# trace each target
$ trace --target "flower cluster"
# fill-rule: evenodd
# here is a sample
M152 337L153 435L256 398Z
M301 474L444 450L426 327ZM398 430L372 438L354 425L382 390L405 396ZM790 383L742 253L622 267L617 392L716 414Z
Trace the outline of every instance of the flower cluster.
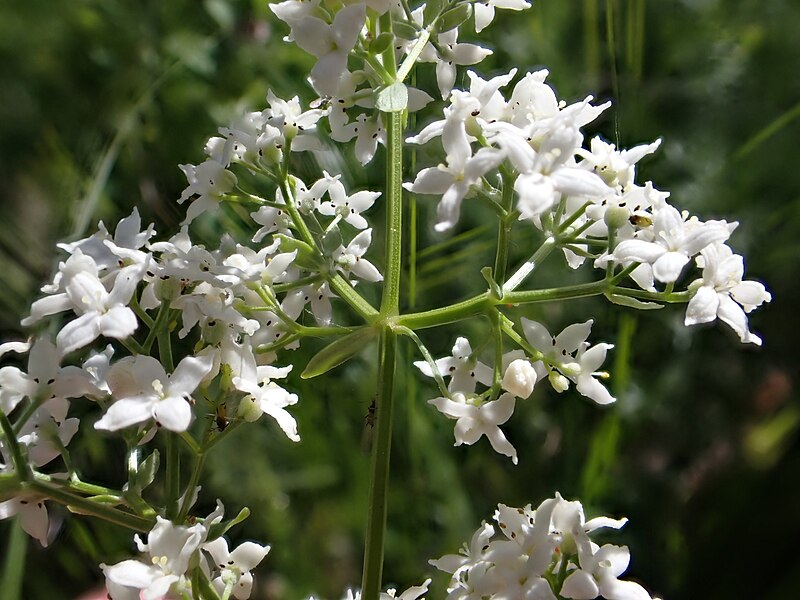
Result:
M586 520L581 502L564 500L557 492L555 497L544 501L534 511L530 505L523 508L514 508L500 504L494 515L496 526L484 522L460 553L430 561L433 566L452 575L448 590L447 600L482 598L493 600L509 599L554 600L561 598L584 600L601 597L607 600L651 600L651 596L638 583L618 579L628 568L630 554L627 547L607 544L600 547L588 535L601 528L620 529L628 519L615 520L604 516Z
M478 33L493 21L495 9L522 10L530 5L524 0L457 1L412 7L406 2L371 0L332 5L315 0L286 0L269 7L290 29L286 38L316 58L309 80L319 97L307 107L268 91L265 108L236 117L205 143L203 162L179 165L188 182L177 201L188 206L179 232L159 239L153 225L144 228L136 208L111 231L102 223L91 237L59 245L66 255L21 324L36 329L29 341L0 343L0 359L27 354L27 367L8 364L0 369L0 519L19 514L24 529L46 546L50 536L46 499L149 533L146 543L136 536L140 558L102 567L111 599L249 598L254 570L270 549L248 541L231 551L221 535L236 521L223 523L221 506L204 520L191 516L205 454L235 429L269 414L290 441L300 441L297 423L288 409L299 397L279 383L294 369L286 354L308 337L334 339L308 363L301 377L318 376L356 356L376 337L381 342L379 382L393 382L397 335L412 339L424 359L413 364L440 389L430 404L454 422L455 445L473 444L485 435L494 450L518 462L517 450L500 428L543 379L559 394L571 388L602 406L616 401L602 382L610 375L601 369L612 344L588 342L594 320L571 324L554 337L542 322L506 317L505 307L603 294L612 303L643 309L684 301L687 325L723 320L745 343L762 343L749 329L747 314L772 298L762 283L744 280L744 259L726 245L737 224L691 216L666 202L669 194L635 180L638 161L658 150L660 140L624 151L596 137L585 144L583 129L610 105L559 100L543 69L517 78L517 69L487 80L470 70L468 90L454 89L458 66L477 64L492 52L478 44L458 42L459 28L470 21ZM499 506L493 525L483 524L461 556L445 556L432 564L452 575L448 598L648 600L651 596L637 583L619 580L629 561L628 548L592 543L588 534L601 527L621 528L625 520L585 519L581 505L556 496L535 509ZM455 230L463 208L478 200L491 208L500 224L494 266L481 270L489 289L457 304L404 315L399 299L403 269L403 193L439 196L435 231ZM93 428L126 443L126 480L119 490L82 481L67 448L79 429L73 402L94 404ZM432 103L432 95L404 84L416 63L434 63L437 92L446 101L443 116L404 141L418 145L440 140L443 162L410 174L402 171L404 115ZM383 143L389 166L384 191L354 190L342 174L323 170L302 178L292 172L298 152L314 157L353 139L356 159L369 164ZM457 337L451 356L434 359L415 331L480 316L489 318L494 359L483 362L465 337ZM590 264L602 274L596 281L547 290L523 286L552 251L560 250L572 270ZM242 240L225 233L212 247L198 242L193 227L220 214L235 215L248 232ZM376 427L382 438L373 455L374 502L385 502L391 429ZM509 275L509 250L515 227L535 228L542 244ZM370 209L384 202L386 255L373 263ZM175 464L178 442L192 455L191 475L183 489ZM398 595L395 589L380 594L380 599L416 600L428 592L429 580ZM375 418L381 421L394 391L381 383ZM386 505L371 507L368 530L385 527ZM364 597L379 597L380 571L364 577ZM362 289L380 286L381 304L376 309ZM167 452L162 471L160 450L143 451L155 439ZM147 488L159 479L164 491L151 496ZM691 265L697 268L693 281L682 287ZM345 600L359 600L362 593L349 590Z
M143 599L179 600L186 597L201 598L201 585L211 585L217 593L227 598L232 596L238 600L244 600L250 597L253 584L252 570L261 562L270 550L270 546L263 546L253 542L246 542L230 551L227 542L222 536L210 540L211 528L220 523L223 513L223 506L218 502L218 508L203 521L190 526L177 525L159 516L145 543L136 534L135 543L141 555L140 560L126 560L114 565L101 565L110 597L116 600L136 600Z
M485 435L496 452L510 457L516 465L518 459L516 450L499 428L513 413L517 398L529 398L538 380L546 378L558 393L568 390L570 381L574 383L578 392L602 405L616 401L597 378L607 374L596 371L604 362L607 350L614 346L604 343L591 346L586 340L590 334L592 321L572 325L553 338L542 324L522 318L522 325L531 357L519 349L503 354L500 364L494 369L479 361L467 338L458 338L452 350L452 356L428 362L418 361L414 363L423 374L441 381L446 377L450 379L443 396L428 401L448 418L456 420L455 431L456 445L473 444ZM476 393L477 383L487 388L484 392ZM505 391L497 397L500 388Z

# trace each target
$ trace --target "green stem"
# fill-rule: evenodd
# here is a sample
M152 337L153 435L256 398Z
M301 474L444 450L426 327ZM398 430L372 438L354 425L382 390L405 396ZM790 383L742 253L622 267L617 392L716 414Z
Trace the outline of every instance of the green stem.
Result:
M392 330L387 327L381 331L380 346L379 388L376 402L374 434L372 449L372 455L368 515L362 585L362 600L378 600L381 586L387 511L389 470L392 429L393 401L397 338Z
M494 298L489 291L479 295L450 306L400 316L394 319L394 325L399 326L404 326L415 330L443 325L481 314L496 305L501 304L515 305L545 302L557 300L566 300L604 294L607 291L617 292L607 280L599 281L556 288L548 288L516 292L506 292L501 299ZM626 288L620 288L625 295L630 291L632 296L639 291ZM641 292L652 296L660 293ZM688 298L685 294L682 298ZM677 302L683 300L671 300Z
M140 532L146 532L152 529L155 523L155 519L149 519L123 512L115 508L94 502L90 500L73 494L59 487L35 479L22 487L23 489L68 506L74 512L94 516L112 523Z
M372 322L379 313L350 285L346 279L339 274L333 274L329 281L331 289L341 298L350 305L352 309L368 322ZM305 221L297 208L294 197L285 177L279 181L280 188L285 200L287 210L302 240L310 246L320 252L317 244Z
M513 220L506 216L500 220L498 227L498 239L494 267L494 280L502 286L505 280L508 258L508 253L510 241L510 235L513 223ZM502 176L503 183L501 204L506 213L510 212L513 200L514 183L512 174L506 169L502 169Z
M155 321L152 321L153 325L151 327L147 337L142 345L143 354L149 354L153 343L158 335L164 330L166 329L166 321L169 314L170 304L170 300L162 300L162 302L156 317Z
M17 438L7 417L3 411L0 411L0 427L4 436L6 439L6 443L11 452L11 456L14 469L21 481L29 481L31 477L31 472L19 445Z
M504 293L511 292L517 288L539 265L552 251L557 245L557 239L552 236L548 236L537 250L508 280L503 286Z
M397 74L397 80L401 82L408 76L430 38L430 32L425 28L421 33L415 44L410 51L401 66Z
M402 265L402 173L403 165L402 161L403 113L403 112L384 113L388 121L387 128L387 146L388 152L386 170L386 258L385 279L380 314L384 317L398 315L400 292L400 280Z
M166 517L171 520L175 521L179 510L178 504L179 500L180 478L179 449L178 451L176 436L171 432L166 432L166 475L165 491L166 493Z
M449 397L450 393L441 373L438 368L435 360L421 340L414 331L406 327L400 326L395 328L395 331L400 334L411 338L414 342L425 360L429 365L435 381L442 396Z

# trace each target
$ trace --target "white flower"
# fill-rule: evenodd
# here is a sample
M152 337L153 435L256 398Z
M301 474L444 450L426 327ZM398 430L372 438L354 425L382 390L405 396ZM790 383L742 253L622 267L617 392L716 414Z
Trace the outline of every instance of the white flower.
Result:
M25 495L0 502L0 521L18 515L22 529L32 537L40 542L43 547L48 547L49 518L43 499L35 496Z
M372 228L368 228L360 233L345 247L341 246L332 255L336 268L346 274L352 274L367 281L375 282L382 281L383 277L374 265L363 257L371 243Z
M357 41L366 19L365 4L355 4L346 6L338 11L331 25L318 17L311 15L311 11L298 8L299 3L290 1L269 6L277 16L291 27L290 41L294 41L304 50L318 59L310 74L310 79L315 90L321 95L335 96L340 79L347 73L347 58Z
M437 222L435 226L436 231L445 231L454 227L459 219L461 203L473 184L478 183L483 176L502 162L503 154L497 150L490 148L481 148L473 156L470 152L450 155L447 165L441 164L436 167L423 169L412 184L404 183L403 187L412 192L422 194L443 195L437 207Z
M329 299L336 296L331 291L327 282L319 284L313 284L296 289L287 293L281 304L281 308L291 319L296 320L302 313L305 306L309 303L311 304L311 311L317 323L321 326L327 326L331 324L332 320L332 307Z
M440 397L428 401L448 418L455 419L456 423L454 432L457 446L463 444L472 445L485 435L489 440L494 450L499 453L510 457L515 465L518 461L516 451L499 427L509 419L513 413L516 400L513 394L509 393L502 394L497 400L481 403L477 397L472 395L468 396L460 392L456 392L449 398Z
M698 267L703 268L703 278L689 286L697 288L687 306L685 321L686 326L713 321L716 317L728 324L739 336L742 342L761 345L761 338L749 331L746 314L765 302L771 301L771 295L760 282L742 280L744 269L743 257L736 254L726 245L720 243L707 246L696 260Z
M26 397L38 401L48 401L44 406L51 407L55 399L75 398L87 395L94 396L102 395L102 391L95 385L90 375L80 368L72 366L60 367L61 356L54 344L45 338L38 338L31 344L14 344L15 350L25 352L29 347L28 370L27 374L16 367L8 366L0 368L0 410L8 414L13 410L22 398Z
M458 337L452 349L452 356L439 359L435 361L435 367L442 376L451 378L447 389L451 392L461 392L467 394L474 393L477 381L488 387L493 384L493 369L471 356L473 352L468 340L463 337ZM417 361L413 363L425 376L434 377L434 372L430 365L425 361Z
M264 114L268 124L278 129L286 140L291 142L291 151L303 151L319 148L318 139L313 135L317 122L326 112L319 109L311 109L303 111L297 95L287 102L275 96L270 89L266 97L270 107Z
M176 525L157 515L157 523L148 536L148 543L144 544L137 534L135 540L139 551L144 554L147 561L129 560L111 566L100 564L107 581L107 588L113 600L158 600L164 598L171 591L177 592L182 589L190 593L190 586L186 577L191 557L200 546L207 534L204 524L198 523L190 527Z
M188 180L189 184L182 193L178 201L182 203L193 196L198 196L188 208L186 216L182 224L189 224L198 216L206 212L215 212L224 196L234 188L237 182L236 176L226 169L225 165L215 159L209 159L199 165L184 164L179 166Z
M297 395L289 392L271 380L278 378L285 378L292 369L292 365L285 367L274 367L269 365L257 366L255 378L249 368L241 377L234 377L232 381L236 388L249 394L240 401L239 410L240 416L249 422L255 421L264 413L269 414L278 424L289 439L295 442L301 441L297 431L297 424L294 418L285 408L297 403L298 399Z
M523 318L521 321L526 339L535 348L543 353L548 362L556 366L560 372L550 371L550 380L557 392L567 390L568 379L574 382L578 392L600 404L606 404L616 401L595 377L602 375L596 372L605 359L607 351L614 346L602 342L591 347L586 341L590 333L593 321L589 320L583 323L570 325L554 338L541 323Z
M141 219L137 208L133 208L132 214L118 222L113 239L101 220L98 225L98 231L90 237L71 243L58 243L58 247L72 254L78 249L85 255L91 257L102 271L112 271L120 268L121 257L133 262L144 263L147 259L148 254L140 250L155 233L153 223L145 230L141 232ZM44 292L53 293L58 289L50 289L43 288Z
M338 179L333 181L328 188L329 200L321 203L318 209L319 213L328 216L336 216L344 220L357 229L364 230L368 224L366 220L360 213L370 208L381 194L381 192L360 191L348 196L344 186Z
M656 280L666 283L675 282L688 261L707 246L726 241L737 224L711 220L706 222L701 222L695 217L689 218L687 213L682 214L672 206L665 203L654 211L652 241L641 239L624 240L617 245L612 256L615 261L625 263L633 261L652 265L653 274Z
M439 51L429 42L425 47L419 57L419 62L436 62L436 73L438 86L443 99L447 98L455 82L457 65L473 65L481 61L486 57L492 54L491 50L473 44L457 42L458 29L456 28L438 35Z
M189 402L191 395L213 367L213 357L209 354L199 357L186 356L171 375L167 375L162 364L152 357L142 355L123 358L112 366L108 374L108 383L115 400L102 418L95 424L95 428L113 431L152 419L172 431L181 432L186 430L191 422L192 412Z
M233 586L233 596L238 600L244 600L250 597L253 583L253 576L251 572L265 557L270 550L270 545L265 546L252 542L245 542L229 552L227 541L221 537L202 545L202 549L211 555L215 570L219 568L219 574L210 582L221 596L228 585Z
M580 568L573 571L564 582L561 591L562 596L576 600L588 600L601 596L607 600L653 600L643 587L637 583L629 581L622 581L617 578L627 569L630 559L630 554L628 548L607 544L598 549L596 544L591 543L591 551L580 553Z

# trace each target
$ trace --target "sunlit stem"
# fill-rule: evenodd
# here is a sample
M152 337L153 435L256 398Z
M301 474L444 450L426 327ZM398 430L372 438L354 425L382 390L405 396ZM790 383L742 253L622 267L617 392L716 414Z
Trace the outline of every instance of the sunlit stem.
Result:
M504 294L515 290L541 263L552 251L556 246L556 239L552 236L548 236L534 254L521 266L517 270L506 282L502 287Z
M430 39L430 32L425 28L421 33L415 44L409 52L400 67L397 74L397 78L400 82L404 81L417 61L422 51Z

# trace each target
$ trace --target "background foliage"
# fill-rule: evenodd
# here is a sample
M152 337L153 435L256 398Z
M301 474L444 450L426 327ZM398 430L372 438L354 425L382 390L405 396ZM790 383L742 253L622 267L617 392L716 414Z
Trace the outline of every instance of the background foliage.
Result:
M792 0L689 0L647 3L643 0L540 0L529 12L504 14L481 36L496 53L480 67L483 73L547 66L560 96L573 101L587 94L616 101L597 132L625 147L664 136L661 152L642 163L639 179L671 192L674 203L706 218L724 217L742 221L730 244L748 258L748 274L766 282L775 298L750 324L766 341L763 349L743 348L725 327L684 329L681 309L639 314L589 300L543 306L525 316L544 319L554 328L595 316L594 338L614 342L612 380L619 402L606 411L571 393L563 397L542 389L519 407L507 430L522 458L517 468L483 444L452 450L452 426L424 402L435 392L410 369L400 375L405 399L398 407L386 578L403 586L423 580L428 559L455 551L499 501L518 506L551 496L554 490L583 499L590 514L627 515L632 522L608 541L630 544L634 560L630 572L654 592L669 598L791 597L800 573L800 557L794 549L800 522L793 513L800 504L800 403L796 392L800 237L800 175L795 156L800 127L800 47L796 42L800 5ZM199 162L204 140L243 108L261 108L266 91L312 99L303 79L311 58L281 40L284 33L261 0L150 1L78 0L71 2L0 2L0 207L0 330L4 339L20 335L19 319L56 262L55 241L86 235L100 218L111 225L135 206L167 236L182 217L175 200L186 183L176 163ZM216 496L227 499L229 513L249 504L254 515L233 534L274 544L259 572L259 598L299 598L312 592L331 598L359 580L368 458L362 448L375 371L374 356L366 352L324 382L289 379L302 400L295 409L304 441L294 446L270 424L241 430L210 460L200 504L210 509ZM132 549L128 532L63 514L52 510L62 527L53 546L45 550L19 536L14 523L0 522L0 548L4 561L4 599L21 579L21 598L73 598L101 581L97 562L124 559ZM483 285L476 272L493 248L480 211L462 222L455 239L433 236L428 202L418 202L420 249L409 307L424 308L462 297ZM123 451L95 439L74 450L85 470L115 484ZM348 149L325 166L361 186L381 176L362 171ZM434 355L447 354L458 332L444 329L424 333ZM515 237L520 260L537 238L529 232ZM561 268L554 259L538 283L553 282ZM467 330L476 345L488 325L477 321ZM219 233L207 221L200 227L211 243ZM432 66L421 66L420 79L430 78ZM301 366L314 348L293 357Z

